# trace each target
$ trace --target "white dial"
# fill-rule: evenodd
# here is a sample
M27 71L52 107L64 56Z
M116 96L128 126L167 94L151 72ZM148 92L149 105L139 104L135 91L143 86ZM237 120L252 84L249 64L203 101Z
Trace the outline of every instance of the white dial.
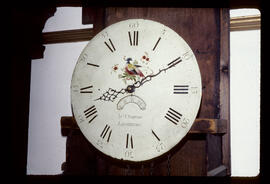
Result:
M199 68L195 57L190 47L178 34L168 27L158 22L142 19L130 19L110 25L94 37L83 50L74 69L71 84L71 100L73 113L79 127L82 132L92 145L105 154L114 158L131 161L145 161L160 156L175 146L187 133L195 120L201 101L201 78Z

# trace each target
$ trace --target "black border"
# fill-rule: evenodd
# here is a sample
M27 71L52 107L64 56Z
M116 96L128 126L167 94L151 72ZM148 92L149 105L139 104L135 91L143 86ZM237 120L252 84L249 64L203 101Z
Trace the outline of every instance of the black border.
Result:
M210 8L214 7L219 8L258 8L261 12L262 27L261 30L261 138L260 173L257 177L183 177L177 178L178 182L205 183L264 183L266 176L266 166L268 158L266 143L267 138L266 137L268 129L265 114L268 109L267 106L266 95L270 94L266 85L266 73L268 69L266 65L266 56L263 54L266 53L267 35L268 32L266 24L267 5L265 1L261 0L231 0L221 1L185 0L164 0L162 1L146 0L87 0L78 1L67 0L67 6L91 5L110 6L128 6L137 7L141 6L148 7L146 6L157 7L181 7ZM8 162L4 172L4 177L7 177L12 182L13 180L22 182L33 183L59 183L87 181L88 182L96 182L93 177L83 176L77 177L79 176L45 175L34 176L30 175L26 176L26 165L24 169L16 168L19 163L9 162L15 159L15 160L22 163L26 163L27 158L22 156L17 159L19 153L15 153L13 149L8 146L8 151L12 152L6 157L1 158ZM13 12L18 10L23 11L27 14L27 11L37 5L43 7L55 5L56 6L62 6L60 1L55 0L53 1L40 1L34 3L26 2L15 2L12 6L11 16L14 16ZM19 127L14 127L16 118L13 118L10 123L7 120L8 127L11 131L9 138L17 140L17 144L27 148L27 142L19 136L11 133ZM19 90L12 85L11 88L11 100L17 100L16 93ZM12 19L11 24L11 38L16 37L17 32L13 30L15 22ZM23 100L18 102L26 109L29 109L29 102ZM12 84L20 80L15 79L19 75L11 72ZM11 58L12 70L17 67L15 60ZM16 52L24 54L15 47L10 47ZM13 107L11 107L11 116L18 116L14 114ZM26 53L25 61L30 58L29 53ZM28 129L28 123L25 123L23 127ZM11 40L12 45L16 44L16 40ZM25 116L21 118L27 118L23 122L28 122L28 117ZM152 183L152 178L148 180L142 179ZM166 178L163 182L168 182L167 176ZM130 178L127 178L126 182L130 182ZM31 43L25 46L30 47ZM30 85L25 88L30 89ZM28 135L28 131L23 133ZM115 177L117 182L119 178ZM134 178L131 181L137 181ZM111 178L109 182L113 182ZM26 73L22 72L23 76ZM22 154L27 155L27 152ZM98 182L102 182L99 179ZM28 67L23 67L23 69ZM160 177L157 181L161 179Z

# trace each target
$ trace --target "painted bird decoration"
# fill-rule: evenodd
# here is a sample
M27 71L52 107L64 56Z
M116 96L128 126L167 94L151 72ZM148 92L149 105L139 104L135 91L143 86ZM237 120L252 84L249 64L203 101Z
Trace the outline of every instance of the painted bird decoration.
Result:
M128 58L124 60L127 61L126 64L125 68L126 72L130 75L134 75L133 76L137 75L141 77L144 77L144 75L140 70L139 68L142 66L134 64L131 63L132 59L133 58Z

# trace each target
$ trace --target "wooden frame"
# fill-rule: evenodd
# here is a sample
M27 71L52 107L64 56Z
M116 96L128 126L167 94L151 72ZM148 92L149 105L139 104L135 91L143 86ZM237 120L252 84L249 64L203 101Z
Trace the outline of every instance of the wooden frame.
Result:
M88 41L92 38L93 38L95 34L94 35L95 30L91 28L87 28L85 29L80 29L70 30L60 31L48 32L42 33L43 44L65 43L69 42L73 42ZM255 15L257 16L246 16L234 17L230 19L230 31L239 31L252 30L256 30L261 28L261 20L260 15Z
M43 44L47 44L62 43L73 42L88 41L94 37L94 32L92 28L87 28L85 29L79 29L62 31L46 32L42 34Z
M239 31L252 30L256 30L261 28L261 19L260 15L253 15L251 16L246 16L232 17L230 20L230 31Z
M230 18L229 19L228 9L226 10L222 9L220 15L220 19L221 23L220 28L220 64L219 68L220 72L220 82L219 86L220 98L220 118L222 119L226 119L230 121L230 74L229 70L230 66L230 47L229 42L230 38L229 27L228 23ZM230 152L231 152L230 145L230 123L229 121L227 124L227 134L225 134L222 138L222 163L227 166L230 166L227 170L227 175L231 175L231 159Z

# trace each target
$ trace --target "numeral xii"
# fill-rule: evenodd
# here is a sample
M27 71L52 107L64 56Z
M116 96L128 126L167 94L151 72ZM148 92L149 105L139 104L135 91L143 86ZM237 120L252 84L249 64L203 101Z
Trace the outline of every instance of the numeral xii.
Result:
M132 34L129 30L128 33L129 38L130 46L138 46L138 43L139 31L133 31L133 36Z

